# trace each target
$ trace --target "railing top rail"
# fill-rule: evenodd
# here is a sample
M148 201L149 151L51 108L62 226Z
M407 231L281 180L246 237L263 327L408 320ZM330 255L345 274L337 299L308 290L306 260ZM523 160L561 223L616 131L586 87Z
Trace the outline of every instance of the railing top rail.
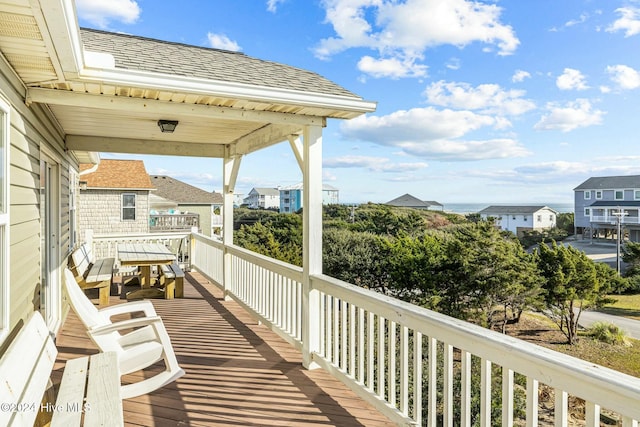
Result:
M181 238L188 237L191 233L190 229L189 231L166 232L158 233L128 233L98 234L94 234L92 238L95 242L97 240L102 241L114 240L123 239L136 239L149 238L153 239L162 238Z
M515 338L457 319L344 282L326 275L316 275L311 278L312 288L336 297L428 336L451 345L535 379L550 386L555 387L590 401L599 403L602 407L640 419L640 379Z

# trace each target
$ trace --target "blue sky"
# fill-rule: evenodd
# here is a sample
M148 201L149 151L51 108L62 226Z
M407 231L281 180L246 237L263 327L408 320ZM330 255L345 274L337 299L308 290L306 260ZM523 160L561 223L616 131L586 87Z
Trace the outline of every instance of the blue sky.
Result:
M81 26L203 46L240 51L247 55L312 70L330 79L368 100L377 102L377 112L348 121L330 120L323 136L324 181L340 189L340 202L385 202L405 193L443 203L560 203L573 201L572 189L591 176L640 174L640 0L307 0L182 1L152 0L76 0ZM237 191L245 194L253 187L287 186L303 179L287 142L244 157L240 170ZM149 173L169 175L209 191L221 189L222 160L103 154L105 158L143 158Z

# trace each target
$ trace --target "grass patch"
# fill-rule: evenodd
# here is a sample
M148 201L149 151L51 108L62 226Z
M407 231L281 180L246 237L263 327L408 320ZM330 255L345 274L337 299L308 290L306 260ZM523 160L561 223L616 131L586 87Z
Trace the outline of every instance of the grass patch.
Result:
M609 295L609 297L615 299L615 303L606 305L606 306L598 310L605 313L613 315L622 316L640 321L640 293L635 295Z
M626 337L630 346L608 344L597 340L590 336L588 331L579 331L579 339L577 344L573 345L566 344L566 338L550 320L538 314L526 313L518 325L511 325L507 333L518 338L600 365L640 378L640 341Z

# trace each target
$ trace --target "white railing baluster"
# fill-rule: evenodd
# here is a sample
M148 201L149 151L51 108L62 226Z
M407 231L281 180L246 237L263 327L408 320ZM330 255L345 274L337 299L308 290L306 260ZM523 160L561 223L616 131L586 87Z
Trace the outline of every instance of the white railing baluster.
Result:
M319 317L320 329L319 334L321 338L320 341L320 349L319 347L320 354L326 358L327 357L326 348L327 339L326 332L327 330L325 322L326 322L326 303L325 301L327 297L326 293L320 291L319 304L320 304L319 311Z
M434 337L429 337L428 342L428 376L429 380L428 385L428 399L427 404L428 408L427 419L427 425L430 427L435 427L437 424L437 413L436 411L437 405L437 341Z
M363 308L358 307L358 377L358 381L361 385L365 384L365 343L365 325L364 327L365 319L365 313Z
M333 362L335 366L339 367L340 359L339 360L340 352L339 354L340 346L340 324L339 320L340 312L340 301L337 297L333 297L332 306L333 304L333 334L334 332L333 341L334 347Z
M423 369L422 352L423 340L422 333L414 331L414 349L413 372L413 419L417 426L422 426L422 387Z
M345 300L341 300L341 354L341 361L340 366L342 370L346 372L348 364L347 357L347 326L347 304Z
M445 343L443 351L443 373L444 377L443 384L443 412L444 410L443 419L443 424L448 427L453 426L453 388L454 384L453 379L453 346Z
M638 427L638 420L634 420L630 417L624 416L622 418L622 427Z
M502 367L502 425L512 427L513 423L514 382L514 374L512 370Z
M328 295L326 305L326 327L327 331L326 340L326 350L327 354L326 356L328 361L334 361L333 356L333 327L332 329L333 321L333 309L334 311L333 302L333 296Z
M554 418L554 423L555 427L563 427L568 425L568 394L564 391L555 388Z
M409 417L409 339L408 328L402 324L401 328L400 343L400 397L400 410L405 416Z
M527 379L527 387L526 391L527 395L526 400L526 427L534 427L538 425L538 414L539 410L538 407L539 403L538 399L539 391L539 382L536 380L529 377Z
M481 385L480 394L481 398L480 417L480 423L481 427L492 427L491 418L491 390L492 364L489 360L481 359Z
M585 404L585 427L600 427L600 406L591 402L586 401Z
M356 327L356 307L353 303L349 303L349 327L350 331L349 336L349 373L352 378L356 379L356 374L355 370L357 354L356 347L356 333L355 335Z
M385 334L386 320L383 316L378 316L378 364L378 396L384 400L385 398L385 391L386 383L385 378L386 374L385 363L386 345Z
M375 331L374 314L371 310L368 313L368 318L366 327L367 329L367 387L370 391L374 392L374 381L375 383L374 374L374 333Z
M461 350L461 403L460 401L461 409L461 417L460 424L464 427L471 427L471 392L472 356L470 352Z
M388 345L389 349L389 365L388 369L389 373L389 380L388 384L389 388L389 395L388 400L391 406L395 407L397 402L396 375L397 364L396 363L396 346L397 342L396 337L396 322L389 322L389 341Z

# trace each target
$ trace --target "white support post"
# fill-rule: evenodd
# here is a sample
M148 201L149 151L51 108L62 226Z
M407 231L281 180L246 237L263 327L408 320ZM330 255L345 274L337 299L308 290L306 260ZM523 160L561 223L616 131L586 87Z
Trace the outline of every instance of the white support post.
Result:
M322 128L318 126L305 126L303 136L303 272L302 295L302 346L303 366L308 369L314 369L320 366L313 361L313 354L320 351L320 296L318 291L311 288L311 276L322 273Z
M231 151L231 147L227 146L225 149L225 156L223 162L223 198L222 219L223 223L222 236L224 248L223 261L223 280L222 286L225 299L229 299L228 290L231 284L232 276L232 258L230 253L226 249L233 244L233 212L235 183L239 169L241 159L241 155L232 156Z

